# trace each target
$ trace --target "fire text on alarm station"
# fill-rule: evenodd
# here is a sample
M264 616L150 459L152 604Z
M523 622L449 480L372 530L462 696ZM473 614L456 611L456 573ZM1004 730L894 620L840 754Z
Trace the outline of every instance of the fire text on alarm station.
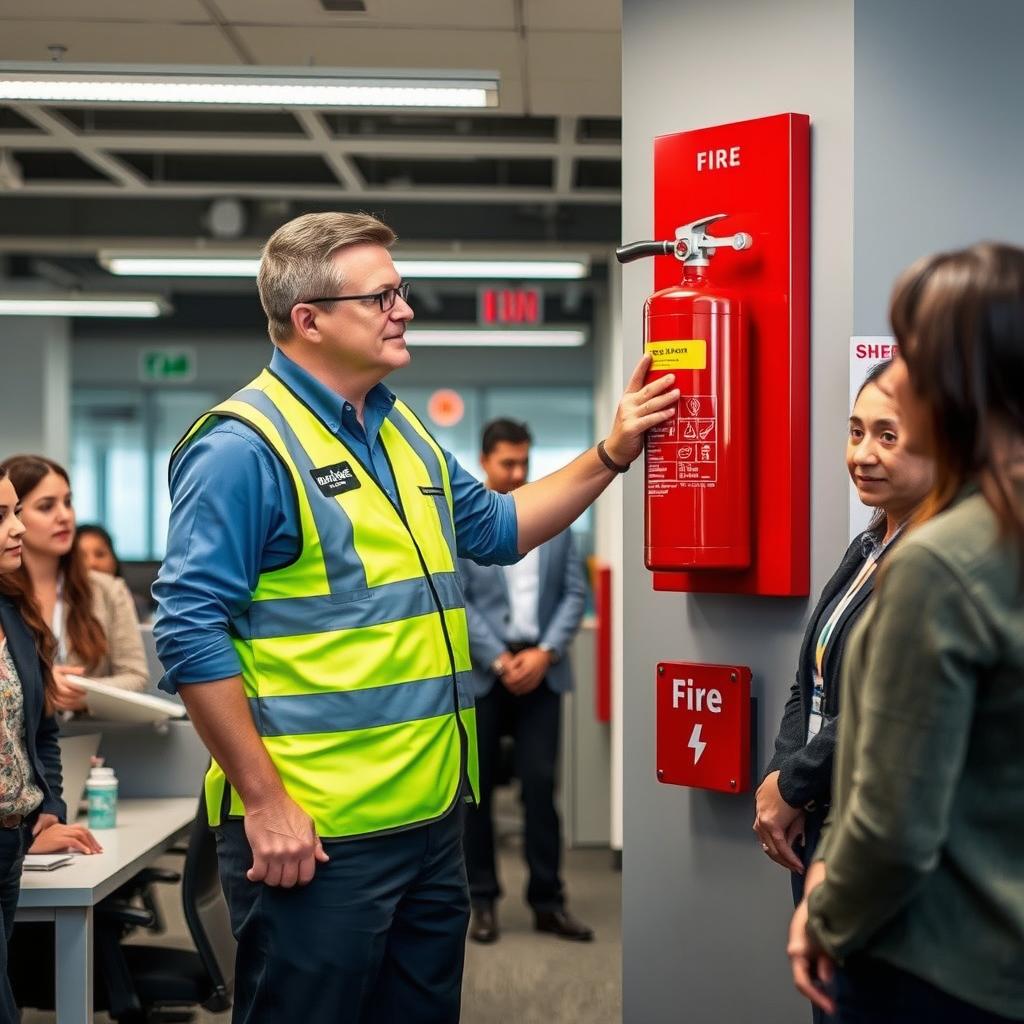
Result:
M662 662L657 665L656 720L656 775L661 783L740 794L750 786L750 691L751 673L748 667L736 665L713 665L677 662Z
M740 167L741 147L737 145L726 148L718 148L698 151L696 155L696 167L698 172L709 170L716 170L731 167Z

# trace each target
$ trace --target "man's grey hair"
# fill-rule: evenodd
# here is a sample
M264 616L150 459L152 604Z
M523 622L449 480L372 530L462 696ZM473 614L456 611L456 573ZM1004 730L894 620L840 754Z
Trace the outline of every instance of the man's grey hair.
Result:
M322 296L337 295L344 284L332 262L335 253L345 247L361 244L376 244L390 249L397 237L392 229L371 214L324 212L303 215L284 224L270 237L263 248L257 281L260 300L268 320L268 333L275 344L289 340L292 334L291 310L297 303Z

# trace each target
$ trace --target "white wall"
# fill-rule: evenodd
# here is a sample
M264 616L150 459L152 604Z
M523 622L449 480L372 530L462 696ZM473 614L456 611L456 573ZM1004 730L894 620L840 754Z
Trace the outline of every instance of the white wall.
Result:
M16 453L44 454L66 465L69 454L70 352L68 323L65 319L42 317L0 317L0 459Z
M790 685L806 608L806 601L708 595L654 594L642 562L642 472L634 472L625 480L624 761L624 1020L632 1024L793 1023L807 1014L789 983L783 942L791 908L788 876L764 857L751 832L752 796L732 797L659 785L654 779L654 665L662 659L744 663L753 668L759 708L759 769L774 735ZM623 240L652 237L652 141L655 135L788 111L811 114L813 166L812 373L812 576L815 589L825 583L845 545L845 507L830 496L845 495L841 448L845 417L845 343L852 326L853 0L776 0L772 4L754 0L625 0L623 30ZM641 308L653 280L649 260L625 269L623 372L630 370L641 347Z

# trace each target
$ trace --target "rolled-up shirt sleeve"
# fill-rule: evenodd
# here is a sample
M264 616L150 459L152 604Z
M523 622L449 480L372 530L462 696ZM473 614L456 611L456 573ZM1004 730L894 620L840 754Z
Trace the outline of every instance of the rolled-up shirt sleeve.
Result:
M180 685L213 681L240 674L241 664L232 642L232 619L246 610L269 551L280 538L285 517L281 496L290 492L286 483L282 491L281 466L243 425L223 420L184 450L174 463L171 478L171 508L166 554L152 592L158 607L153 631L158 655L165 671L159 687L173 693Z
M522 556L518 549L518 525L514 499L511 494L503 494L490 490L463 468L450 453L445 452L452 491L457 546L459 555L483 565L495 564L504 565L515 564Z

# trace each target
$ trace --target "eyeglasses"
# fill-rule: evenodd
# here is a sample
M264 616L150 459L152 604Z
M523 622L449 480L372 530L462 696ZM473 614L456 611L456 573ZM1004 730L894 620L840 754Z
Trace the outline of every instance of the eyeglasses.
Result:
M341 296L313 298L303 301L308 304L362 300L366 301L373 300L378 302L382 313L390 311L394 306L398 297L407 302L410 289L410 282L404 282L395 288L389 288L377 293Z

